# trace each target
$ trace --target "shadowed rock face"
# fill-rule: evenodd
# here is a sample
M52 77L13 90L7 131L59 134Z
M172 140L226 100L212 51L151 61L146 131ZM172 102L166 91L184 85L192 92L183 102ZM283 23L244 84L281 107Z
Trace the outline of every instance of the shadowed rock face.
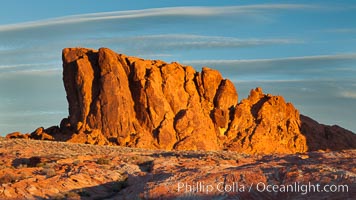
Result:
M57 140L63 140L72 142L96 144L111 144L125 146L159 149L196 150L230 150L248 153L291 153L330 148L335 149L356 148L356 136L352 133L339 127L321 125L307 117L301 116L291 103L286 103L282 96L265 95L259 87L251 91L249 97L238 103L238 95L232 82L223 78L218 71L204 67L201 72L196 72L191 66L184 66L177 63L167 63L157 60L145 60L116 53L106 48L96 50L80 48L68 48L63 50L63 79L69 105L69 118L62 120L60 128L51 127L42 133L51 135ZM39 133L33 134L38 138Z

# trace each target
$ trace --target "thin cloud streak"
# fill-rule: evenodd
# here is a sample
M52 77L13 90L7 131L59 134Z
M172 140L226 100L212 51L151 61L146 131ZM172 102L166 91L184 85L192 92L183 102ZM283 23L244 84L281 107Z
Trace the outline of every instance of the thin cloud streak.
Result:
M145 53L147 54L138 54L137 57L148 58L155 58L160 59L162 57L171 57L174 55L170 54L154 54L156 53L149 54Z
M280 79L268 80L254 79L251 79L247 80L233 80L233 82L238 84L241 83L252 83L257 84L255 83L260 83L264 84L265 83L299 83L316 82L321 82L321 80L317 80L299 79ZM322 80L325 81L329 81L327 80Z
M351 53L349 54L344 54L324 55L309 56L293 57L280 58L262 59L254 59L226 60L197 60L183 61L184 63L195 64L239 64L264 63L284 62L303 61L321 61L342 60L356 60L356 53Z
M225 47L229 48L238 47L245 47L267 45L277 45L300 44L305 42L302 40L286 38L261 39L257 38L250 38L242 39L233 37L213 36L209 36L189 34L161 34L157 35L149 35L122 37L118 37L102 39L91 39L86 41L86 43L91 44L106 44L120 43L121 46L126 43L130 44L134 44L141 47L146 47L150 49L169 49L192 48L214 48Z
M54 62L50 62L48 63L38 63L22 64L24 63L9 65L0 65L0 76L3 74L26 73L31 73L35 72L35 73L39 72L42 73L48 71L59 70L59 64ZM58 68L54 67L52 66L58 66Z
M22 64L6 65L0 65L0 70L3 69L9 69L22 67L26 67L41 66L47 66L52 65L57 63L31 63L29 64Z
M160 34L156 35L145 35L132 37L128 37L136 40L139 39L137 40L143 39L141 40L161 39L165 39L170 40L168 39L172 39L199 40L214 40L233 41L246 41L243 39L239 39L234 37L214 36L197 35L191 34ZM285 43L289 43L300 42L299 40L291 39L267 39L263 40L259 39L247 39L245 40L250 40L256 42L263 41L267 41Z
M356 99L356 92L354 91L344 91L340 93L340 96L346 98Z
M175 7L157 8L137 10L124 11L106 12L75 15L68 16L55 18L44 20L13 24L5 25L0 25L0 31L7 31L40 27L47 26L62 24L67 24L87 22L96 21L118 19L130 19L152 17L175 16L179 16L206 17L213 16L234 14L249 15L261 15L261 11L290 10L304 9L308 9L317 8L317 6L306 5L300 4L256 4L258 5L234 6L205 7Z
M27 116L25 117L33 116L46 115L46 116L51 115L64 115L68 113L66 111L58 110L53 110L47 111L47 110L45 111L36 111L14 112L9 112L5 114L10 117L20 117Z
M334 33L356 33L356 28L334 28L336 29L331 29L325 30L325 32Z
M4 72L0 72L0 77L5 76L11 76L24 75L28 75L43 76L56 75L61 74L62 70L63 69L57 68L51 68L49 69L34 69L22 70L12 71Z

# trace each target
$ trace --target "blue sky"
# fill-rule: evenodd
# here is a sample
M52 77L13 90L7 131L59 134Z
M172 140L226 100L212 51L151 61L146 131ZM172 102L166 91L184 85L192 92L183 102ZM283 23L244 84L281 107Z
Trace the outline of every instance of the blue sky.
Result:
M16 131L29 132L40 126L46 127L59 124L60 120L68 115L66 98L62 81L61 50L66 47L80 46L93 48L108 47L118 52L148 59L159 59L169 62L174 61L193 66L199 71L203 65L220 70L225 77L231 79L235 84L239 94L239 100L247 97L249 90L258 86L263 88L264 92L283 96L304 114L313 118L321 123L337 124L356 133L356 1L207 1L166 1L126 1L108 0L95 3L86 0L74 1L57 1L37 0L31 1L9 0L2 2L0 9L0 134Z

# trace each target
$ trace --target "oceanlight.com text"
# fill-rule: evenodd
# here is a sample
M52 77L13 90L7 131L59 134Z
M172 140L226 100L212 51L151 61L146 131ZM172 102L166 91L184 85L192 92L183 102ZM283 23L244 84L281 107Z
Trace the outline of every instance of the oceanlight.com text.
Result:
M252 191L256 192L283 193L299 193L303 195L310 193L315 193L324 192L328 193L349 192L349 186L345 184L335 185L337 184L328 184L322 185L317 183L313 184L309 182L307 183L302 183L296 182L289 184L269 184L262 182L247 184L243 184L236 182L228 183L224 182L220 182L212 184L207 183L198 181L198 182L189 183L185 182L178 182L177 187L178 192L185 193L203 193L207 194L212 193L233 193L252 192Z
M307 183L309 184L300 184L298 181L293 184L280 185L268 184L262 182L258 182L260 183L257 183L255 189L259 192L275 192L273 193L281 192L293 192L300 193L304 195L308 193L319 192L333 193L344 192L348 192L349 189L347 184L342 185L326 184L327 185L313 184L309 182Z

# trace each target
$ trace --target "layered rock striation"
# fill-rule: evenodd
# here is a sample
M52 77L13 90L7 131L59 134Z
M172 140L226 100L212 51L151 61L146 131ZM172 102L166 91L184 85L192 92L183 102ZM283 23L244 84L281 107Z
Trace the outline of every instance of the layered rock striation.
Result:
M63 140L71 142L110 145L115 145L153 149L180 150L230 150L248 153L291 153L330 148L337 149L356 148L356 135L337 126L329 126L321 125L309 118L300 115L291 103L286 103L283 97L264 94L259 87L251 91L249 97L238 103L238 95L233 83L229 80L223 78L219 72L205 67L198 73L192 66L184 66L175 62L169 64L158 60L146 60L115 53L109 49L103 48L96 50L81 48L65 48L63 52L63 79L69 105L69 117L62 120L60 127L52 127L42 131L46 139ZM39 130L29 136L40 137Z

